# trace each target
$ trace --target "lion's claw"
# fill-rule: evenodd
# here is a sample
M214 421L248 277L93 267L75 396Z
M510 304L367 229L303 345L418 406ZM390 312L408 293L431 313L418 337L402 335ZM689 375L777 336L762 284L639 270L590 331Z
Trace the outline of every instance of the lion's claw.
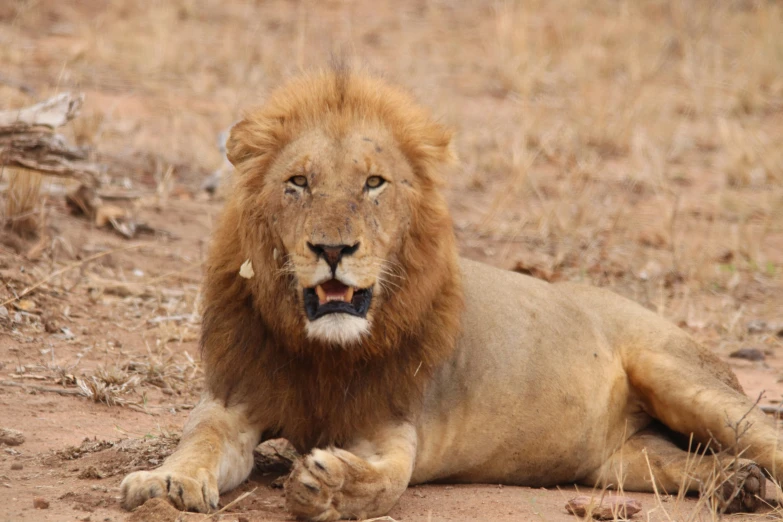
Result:
M127 510L131 510L141 505L151 498L164 497L179 510L206 513L218 508L219 495L216 480L204 471L197 473L195 477L187 474L162 470L140 471L129 474L121 483L122 507Z

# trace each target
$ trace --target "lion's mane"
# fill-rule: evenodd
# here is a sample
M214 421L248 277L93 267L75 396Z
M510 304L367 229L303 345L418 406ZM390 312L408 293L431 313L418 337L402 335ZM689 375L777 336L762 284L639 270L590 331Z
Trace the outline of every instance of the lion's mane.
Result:
M316 445L340 444L384 421L414 417L424 389L434 369L452 352L459 332L462 295L452 223L445 202L437 189L441 183L440 165L450 160L450 132L435 121L406 93L364 73L335 69L300 76L273 92L262 108L248 112L232 131L228 144L228 156L236 169L233 189L216 229L206 268L201 346L208 390L227 404L247 404L252 417L271 427L265 436L285 436L303 451ZM328 346L305 337L305 319L291 275L280 270L282 261L276 250L283 247L272 233L260 188L266 171L284 147L307 130L319 127L338 135L368 120L385 127L413 169L417 189L411 202L411 225L390 261L402 267L400 285L374 313L371 333L360 343L347 347ZM256 276L246 280L237 274L244 260L251 259Z

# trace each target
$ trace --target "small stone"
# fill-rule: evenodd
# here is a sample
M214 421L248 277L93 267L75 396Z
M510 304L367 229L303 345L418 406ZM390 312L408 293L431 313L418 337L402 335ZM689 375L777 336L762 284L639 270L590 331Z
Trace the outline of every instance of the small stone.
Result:
M10 446L17 446L23 444L25 441L25 437L20 431L7 428L0 428L0 443Z
M0 320L8 320L9 318L9 314L8 309L4 306L0 306Z
M731 353L728 357L743 359L751 361L761 361L765 360L765 354L760 350L756 348L742 348L738 350Z
M609 520L626 519L631 517L642 509L641 503L637 500L627 497L612 495L607 495L603 497L578 496L570 500L566 503L565 508L568 512L581 517L589 516L595 519L604 520Z
M747 323L747 329L749 333L762 333L764 332L769 328L766 322L762 320L753 320Z
M300 456L291 443L285 439L280 438L266 441L255 448L254 455L255 465L256 469L262 472L286 472L290 470L293 464Z
M48 509L50 505L48 501L42 497L35 497L33 500L33 504L35 509Z
M20 463L17 462L12 464L10 469L16 471L21 470L23 469L23 465Z
M42 319L44 330L48 333L57 333L60 331L58 326L55 320L50 316L44 316Z
M83 469L78 475L78 479L101 479L105 477L105 473L104 473L99 470L94 466L89 466Z

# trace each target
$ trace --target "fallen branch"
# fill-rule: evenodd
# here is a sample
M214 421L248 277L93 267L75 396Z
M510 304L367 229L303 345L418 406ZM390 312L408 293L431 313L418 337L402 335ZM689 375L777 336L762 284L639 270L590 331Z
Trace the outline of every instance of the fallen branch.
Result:
M37 104L21 109L0 111L0 128L18 126L24 127L45 126L53 129L59 127L72 120L79 112L84 100L84 94L72 95L66 92L55 96Z
M80 390L65 389L46 387L26 384L14 381L4 380L0 380L0 386L16 387L21 388L27 391L33 391L43 393L53 393L65 396L71 396L86 397Z
M84 99L83 95L74 96L68 93L63 93L41 103L25 108L16 110L0 111L0 167L6 166L32 170L55 176L76 178L90 185L96 185L99 172L99 167L88 159L88 150L68 144L63 136L53 133L52 130L69 122L78 114Z
M777 405L761 405L760 408L765 414L774 415L779 417L783 417L783 406Z

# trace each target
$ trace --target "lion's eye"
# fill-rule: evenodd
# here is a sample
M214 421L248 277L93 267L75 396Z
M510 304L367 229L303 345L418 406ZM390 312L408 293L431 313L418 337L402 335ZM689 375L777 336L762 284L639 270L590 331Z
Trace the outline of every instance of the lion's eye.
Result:
M288 182L298 187L306 187L308 183L306 177L302 175L299 175L289 178Z
M379 176L370 176L366 181L366 187L369 189L374 189L378 188L384 184L386 180Z

